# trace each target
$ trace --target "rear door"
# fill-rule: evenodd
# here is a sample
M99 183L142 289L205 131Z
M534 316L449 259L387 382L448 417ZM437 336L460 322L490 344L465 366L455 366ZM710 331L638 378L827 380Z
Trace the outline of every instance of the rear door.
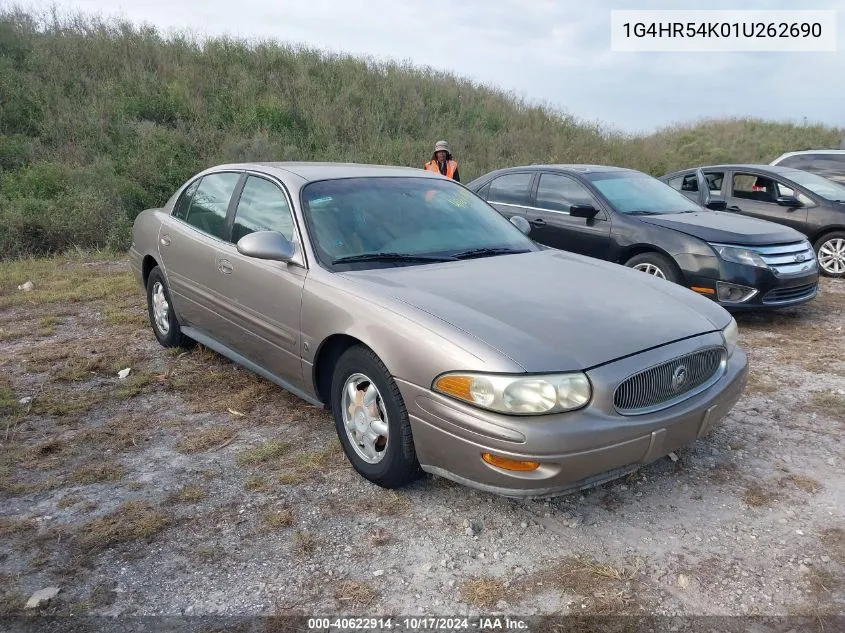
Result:
M599 203L584 185L572 177L556 173L542 172L539 178L534 203L527 211L526 218L532 226L530 237L539 243L563 250L599 258L606 258L608 254L611 224L607 215L601 208ZM589 204L600 211L593 219L572 217L569 212L571 205Z
M301 324L300 320L302 294L307 272L302 256L301 241L292 216L290 196L279 183L264 176L249 173L237 201L233 220L231 241L218 248L218 259L228 272L220 278L219 287L227 302L222 309L226 319L232 323L223 342L254 362L286 381L298 387L302 386L302 369L300 351ZM236 246L238 240L252 232L262 230L280 231L288 240L296 242L299 264L257 259L240 254Z
M789 186L781 180L768 175L737 170L732 172L730 193L727 198L727 211L733 212L786 225L805 233L808 207L815 205L809 197ZM777 199L782 196L790 196L797 197L801 204L800 206L778 204Z
M218 340L225 332L228 322L220 315L227 298L220 293L219 282L222 276L218 268L217 256L218 250L228 236L228 213L232 197L242 176L241 172L214 172L197 179L184 190L174 206L173 214L162 226L159 236L159 250L166 274L174 309L183 324L195 327Z
M479 192L500 214L509 219L513 216L518 215L525 217L526 211L532 197L535 184L535 172L531 171L511 172L496 177Z

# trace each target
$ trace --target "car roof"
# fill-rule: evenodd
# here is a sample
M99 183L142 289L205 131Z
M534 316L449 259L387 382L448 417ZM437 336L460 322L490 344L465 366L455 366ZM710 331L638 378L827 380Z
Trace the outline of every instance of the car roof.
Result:
M712 165L699 166L704 170L726 169L735 170L740 169L753 170L781 174L786 177L791 173L802 171L793 168L769 165L770 164L718 164ZM700 167L695 167L675 171L664 174L661 178L666 178L695 172Z
M789 157L798 155L819 154L826 154L841 155L845 154L845 149L840 149L831 148L827 149L813 149L799 150L787 152L784 153L770 163L773 165L777 162Z
M327 179L340 178L369 177L414 177L443 178L443 176L419 168L398 166L329 162L301 162L265 162L224 164L213 167L208 171L227 170L248 170L259 171L280 176L293 174L308 182Z
M641 173L636 170L617 166L585 164L532 164L530 165L513 166L490 171L475 180L486 179L491 176L516 171L533 171L550 170L584 173L631 172Z

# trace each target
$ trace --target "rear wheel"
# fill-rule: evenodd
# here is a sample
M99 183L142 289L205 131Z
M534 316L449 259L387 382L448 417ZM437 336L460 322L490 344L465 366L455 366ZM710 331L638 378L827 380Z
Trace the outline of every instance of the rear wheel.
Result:
M148 311L151 325L158 342L165 347L188 347L192 340L183 334L172 307L169 291L163 273L157 265L151 270L147 282L147 289Z
M626 262L626 266L653 276L676 283L680 283L681 276L674 262L662 254L651 252L647 252L634 256Z
M359 474L370 481L384 488L399 488L420 477L422 472L417 459L408 415L397 385L379 358L368 348L359 345L350 348L340 357L334 369L331 391L331 402L338 436L348 459Z
M816 241L814 246L817 256L820 269L823 275L830 277L841 277L845 276L845 232L832 232L820 238Z

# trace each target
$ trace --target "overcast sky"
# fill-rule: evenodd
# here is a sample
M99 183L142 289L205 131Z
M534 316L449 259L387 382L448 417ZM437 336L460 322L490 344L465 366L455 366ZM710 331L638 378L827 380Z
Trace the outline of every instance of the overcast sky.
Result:
M535 103L550 104L582 119L602 122L624 131L643 132L674 123L714 117L754 116L778 120L820 122L845 127L845 0L744 0L443 0L82 0L20 1L16 3L39 8L51 6L152 24L166 31L187 30L199 35L226 34L245 38L274 39L324 49L436 67L511 91ZM613 53L610 49L610 9L796 9L837 9L838 52L765 53Z

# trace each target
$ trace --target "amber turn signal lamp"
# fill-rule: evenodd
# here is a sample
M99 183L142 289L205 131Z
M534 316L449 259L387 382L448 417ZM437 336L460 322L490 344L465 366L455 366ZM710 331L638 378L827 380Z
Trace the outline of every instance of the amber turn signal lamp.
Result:
M482 458L485 462L503 469L514 471L527 472L533 471L540 467L540 462L515 460L487 453L483 453Z
M708 294L712 295L716 293L715 289L704 287L689 287L694 291L703 294Z
M437 380L435 385L436 389L442 392L466 401L472 402L473 398L470 390L472 382L472 378L468 376L443 376Z

